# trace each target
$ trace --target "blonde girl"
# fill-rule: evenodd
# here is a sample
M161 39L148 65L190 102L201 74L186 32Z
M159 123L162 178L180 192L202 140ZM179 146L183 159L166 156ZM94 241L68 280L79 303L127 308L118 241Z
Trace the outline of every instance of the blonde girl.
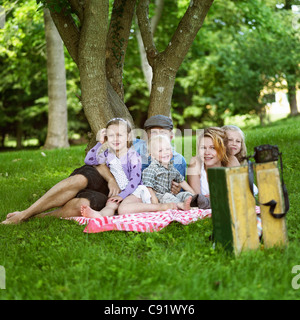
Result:
M104 208L100 211L94 210L88 206L82 206L81 211L82 215L89 218L99 218L105 216L113 216L121 201L131 194L142 184L141 177L141 159L139 154L132 147L132 131L129 122L121 118L113 118L107 123L106 128L101 130L98 136L99 141L95 147L87 154L86 159L90 161L90 165L94 165L93 161L98 164L106 164L109 168L117 183L121 191L118 195L109 198Z
M234 125L227 125L222 127L223 130L225 130L226 136L225 142L227 145L227 147L232 155L236 157L240 164L246 164L245 160L244 159L247 155L247 149L245 143L245 136L242 130L238 127Z

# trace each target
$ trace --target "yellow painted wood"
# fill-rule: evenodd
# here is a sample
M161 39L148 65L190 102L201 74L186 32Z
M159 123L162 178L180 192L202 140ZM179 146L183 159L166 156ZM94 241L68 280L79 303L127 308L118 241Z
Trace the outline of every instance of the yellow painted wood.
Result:
M208 173L213 221L216 236L216 241L226 245L230 238L231 246L236 255L246 250L253 249L257 249L259 245L255 205L255 200L251 193L249 186L248 173L248 167L245 166L230 168L214 168L208 169ZM222 227L229 231L222 232ZM231 225L231 230L226 226ZM231 231L231 236L227 235Z
M257 249L259 246L259 241L256 216L255 201L252 195L249 187L248 172L248 168L244 165L243 167L227 168L227 187L229 191L229 202L231 215L234 246L235 254L238 254L242 251L249 249Z
M268 163L255 164L256 175L257 179L257 184L259 192L259 201L263 203L267 202L273 199L277 202L274 213L282 213L284 210L284 204L282 196L282 191L279 171L277 166L277 162L266 162ZM279 219L275 219L269 212L269 206L260 205L263 234L264 246L268 248L275 246L285 246L288 242L286 223L285 217Z

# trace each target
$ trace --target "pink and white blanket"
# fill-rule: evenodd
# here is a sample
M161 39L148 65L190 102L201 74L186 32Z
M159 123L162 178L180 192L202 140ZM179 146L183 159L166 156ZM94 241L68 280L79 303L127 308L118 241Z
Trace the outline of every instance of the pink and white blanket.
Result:
M181 224L186 225L196 221L211 217L211 209L205 210L195 208L188 211L176 210L171 210L155 212L148 212L123 215L118 215L94 219L82 217L78 217L66 218L69 220L75 220L81 225L86 225L84 232L89 233L95 233L114 230L123 231L150 232L160 231L174 221L180 222ZM262 233L261 219L257 215L257 224L259 237ZM256 205L256 213L260 214L260 208Z
M188 211L176 210L170 210L158 212L147 212L134 214L118 215L94 219L82 217L76 217L68 218L77 221L81 225L86 225L84 232L91 233L95 233L114 230L125 231L148 232L152 232L159 231L169 225L172 221L176 221L186 225L193 222L210 217L211 217L211 209L203 210L195 208Z

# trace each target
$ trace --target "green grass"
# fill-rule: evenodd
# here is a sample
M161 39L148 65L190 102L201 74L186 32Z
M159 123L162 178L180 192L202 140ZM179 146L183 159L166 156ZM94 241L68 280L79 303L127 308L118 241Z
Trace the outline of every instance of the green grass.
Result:
M0 225L0 265L4 266L6 271L6 290L0 290L0 299L168 299L300 299L300 290L293 289L291 283L294 276L291 272L293 265L300 265L300 219L298 214L300 205L300 180L299 163L300 147L299 118L283 120L263 128L257 127L246 131L248 154L253 153L253 146L266 143L278 145L283 154L285 180L289 193L291 207L287 217L289 244L286 249L262 249L243 253L238 258L220 248L214 249L209 238L212 233L212 220L207 219L185 226L175 222L158 233L141 233L112 231L95 234L83 234L84 227L75 222L52 218L34 219L19 225ZM0 153L0 220L3 220L8 212L26 208L51 187L83 163L85 146L77 146L66 150L44 151L44 157L39 150Z

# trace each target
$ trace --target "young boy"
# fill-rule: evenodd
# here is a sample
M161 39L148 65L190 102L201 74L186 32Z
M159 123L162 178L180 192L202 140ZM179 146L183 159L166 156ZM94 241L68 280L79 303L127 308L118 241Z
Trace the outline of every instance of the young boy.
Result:
M189 210L192 197L195 193L193 189L187 183L184 178L174 166L171 160L173 156L172 147L169 138L163 135L156 135L149 140L148 151L151 157L151 164L143 171L142 176L143 185L147 187L151 195L151 203L176 203L177 207L182 210ZM180 192L175 196L171 191L172 181L176 181L185 192Z

